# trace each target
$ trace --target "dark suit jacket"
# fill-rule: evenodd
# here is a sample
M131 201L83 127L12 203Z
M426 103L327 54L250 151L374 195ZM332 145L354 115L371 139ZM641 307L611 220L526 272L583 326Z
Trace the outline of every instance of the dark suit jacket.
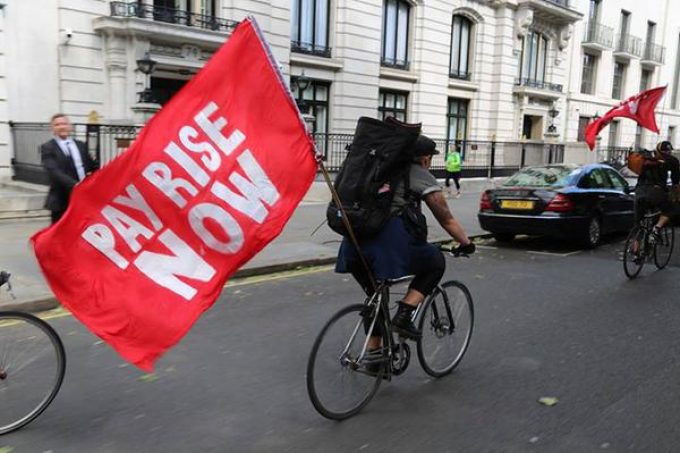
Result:
M79 180L75 166L71 157L64 154L55 139L53 139L41 145L40 149L41 155L41 162L47 173L50 181L50 187L45 204L45 208L52 211L65 211L69 200L70 194L73 188ZM76 140L74 140L80 152L82 163L86 174L98 169L98 164L91 157L87 151L84 143Z

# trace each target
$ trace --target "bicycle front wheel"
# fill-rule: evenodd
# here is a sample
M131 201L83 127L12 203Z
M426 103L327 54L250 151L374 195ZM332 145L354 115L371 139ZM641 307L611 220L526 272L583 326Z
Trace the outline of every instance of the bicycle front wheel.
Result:
M344 308L334 315L323 328L316 339L309 357L307 369L307 387L310 400L317 411L326 418L337 420L343 420L356 414L368 403L378 390L388 358L385 353L383 363L375 363L368 364L359 360L367 338L363 322L364 305L358 304Z
M32 315L19 312L0 312L0 398L2 410L0 410L0 434L5 434L23 427L38 417L54 399L62 383L65 371L65 352L61 341L57 334L47 323Z
M418 358L425 372L434 377L441 377L447 375L459 364L469 345L474 323L474 311L472 297L466 286L456 281L449 281L437 287L424 303L419 323L419 327L422 332L422 336L417 345Z
M645 235L643 230L639 226L635 226L630 232L626 241L623 256L623 265L625 274L629 279L633 279L639 275L645 263L644 250L646 246Z
M668 265L672 255L674 244L674 228L666 226L659 231L659 239L655 242L654 249L654 261L657 268L662 269Z

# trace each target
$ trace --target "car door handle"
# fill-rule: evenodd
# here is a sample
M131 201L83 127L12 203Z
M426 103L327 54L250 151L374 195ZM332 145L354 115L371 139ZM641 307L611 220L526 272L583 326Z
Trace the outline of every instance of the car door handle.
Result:
M599 196L598 194L598 198L600 199L604 199L606 198L605 195L600 194Z

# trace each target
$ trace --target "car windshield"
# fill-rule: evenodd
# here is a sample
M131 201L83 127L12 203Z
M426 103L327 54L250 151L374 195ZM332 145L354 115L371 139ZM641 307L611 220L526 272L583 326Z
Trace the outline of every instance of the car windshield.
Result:
M562 187L569 184L573 176L580 172L579 168L561 167L530 167L522 170L514 175L503 184L504 186L523 187Z

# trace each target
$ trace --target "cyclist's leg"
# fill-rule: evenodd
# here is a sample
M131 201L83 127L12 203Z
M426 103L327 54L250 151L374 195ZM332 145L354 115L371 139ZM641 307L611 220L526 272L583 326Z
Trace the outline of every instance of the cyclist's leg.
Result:
M374 289L367 271L362 265L350 267L351 273L355 279L362 288L368 297L374 296ZM380 348L383 334L383 319L382 314L380 311L367 345L368 350L374 350ZM367 334L372 320L368 315L364 317L364 329Z
M401 333L411 337L418 337L420 333L411 320L413 312L424 299L426 295L433 291L443 276L445 269L445 260L442 252L430 244L425 244L415 249L412 258L411 267L414 277L410 284L404 299L399 303L399 307L393 319L393 324L396 330Z

